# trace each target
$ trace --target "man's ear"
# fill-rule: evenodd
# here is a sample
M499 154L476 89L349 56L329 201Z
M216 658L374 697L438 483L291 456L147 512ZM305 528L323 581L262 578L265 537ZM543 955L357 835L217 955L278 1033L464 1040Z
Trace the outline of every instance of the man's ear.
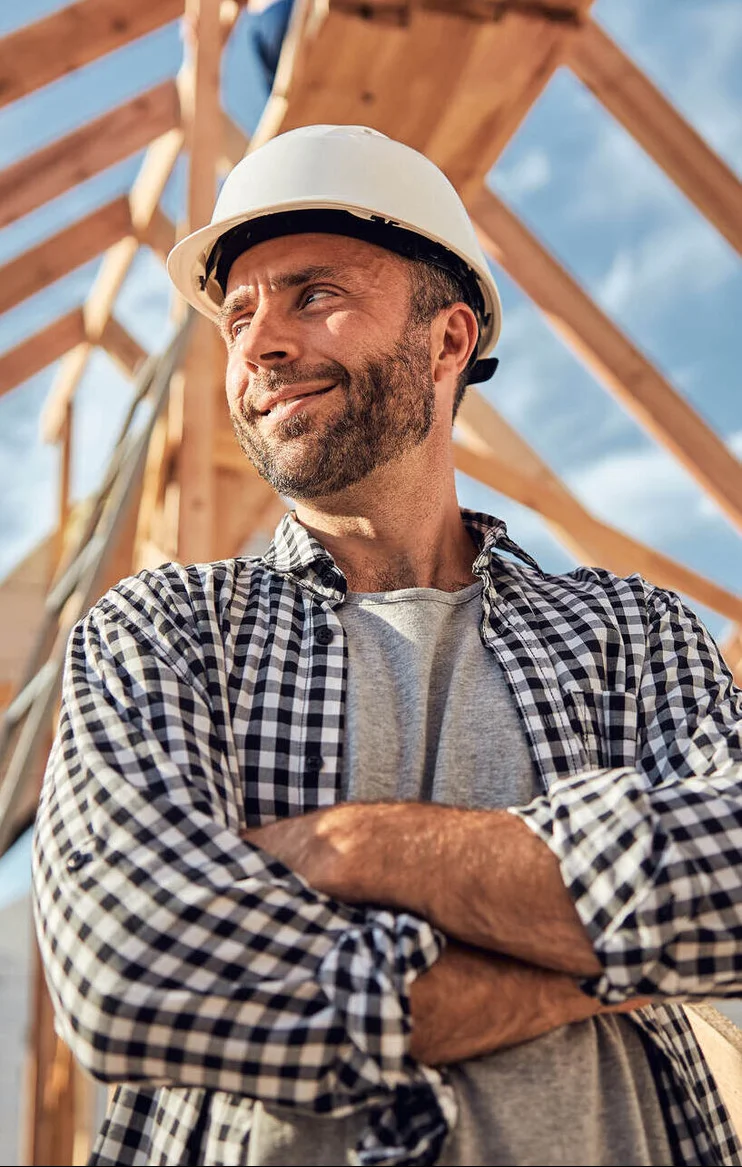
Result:
M433 322L431 329L431 356L433 381L437 382L452 374L455 380L465 369L476 346L478 335L478 324L473 311L468 305L462 302L457 302L441 311Z

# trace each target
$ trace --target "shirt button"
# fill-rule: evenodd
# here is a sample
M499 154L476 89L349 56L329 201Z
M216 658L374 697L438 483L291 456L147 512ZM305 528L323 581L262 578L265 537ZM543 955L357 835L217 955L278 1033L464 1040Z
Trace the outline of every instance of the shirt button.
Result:
M305 761L306 767L309 772L316 773L321 769L323 761L321 755L315 754L311 754L307 756Z
M336 583L335 574L332 569L325 569L322 573L320 579L323 586L329 588L334 588Z
M93 856L90 852L75 851L67 858L66 867L69 872L76 872L92 860Z
M329 626L323 625L316 630L316 642L321 645L329 645L334 638L334 632Z

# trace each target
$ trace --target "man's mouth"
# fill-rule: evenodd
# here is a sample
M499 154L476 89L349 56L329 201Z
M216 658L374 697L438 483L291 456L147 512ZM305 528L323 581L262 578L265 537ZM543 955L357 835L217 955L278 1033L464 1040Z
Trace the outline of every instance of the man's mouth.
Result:
M326 386L315 389L305 389L299 386L295 390L289 387L278 397L273 400L267 408L258 411L264 416L282 417L299 410L303 403L313 398L325 395L336 387L336 382Z

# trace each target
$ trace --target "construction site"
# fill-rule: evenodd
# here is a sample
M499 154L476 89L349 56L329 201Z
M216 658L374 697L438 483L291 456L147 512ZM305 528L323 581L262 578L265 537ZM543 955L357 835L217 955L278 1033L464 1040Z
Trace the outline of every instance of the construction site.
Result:
M163 264L177 241L209 223L220 184L237 162L276 136L309 125L368 126L422 152L443 171L459 193L503 294L503 335L495 380L469 387L456 420L454 448L462 505L506 517L510 536L556 573L586 563L678 593L706 621L737 684L742 685L742 397L738 353L742 298L742 187L733 167L742 157L738 90L730 97L738 128L719 141L611 31L611 20L632 24L621 0L202 0L37 0L4 17L0 32L0 102L6 146L0 180L0 447L6 467L0 562L0 1164L86 1164L106 1107L106 1089L82 1071L57 1031L33 932L29 870L34 817L59 711L65 648L72 627L119 580L167 563L194 564L262 553L290 503L259 475L238 446L224 398L225 353L218 331L171 290ZM693 1003L685 1009L740 1139L742 1123L742 1006L729 999ZM742 20L735 4L658 4L647 56L665 34L697 40L696 92L713 87L701 47L702 8L731 23L724 69L742 77ZM600 198L573 161L605 166ZM646 212L641 257L627 258L635 218Z

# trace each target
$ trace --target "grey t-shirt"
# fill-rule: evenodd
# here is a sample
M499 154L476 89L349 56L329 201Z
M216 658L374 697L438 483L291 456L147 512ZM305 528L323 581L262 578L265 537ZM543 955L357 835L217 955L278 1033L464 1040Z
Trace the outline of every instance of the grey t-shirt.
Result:
M375 594L350 594L337 612L347 636L349 660L342 798L349 801L430 800L445 804L490 809L526 804L539 790L518 715L500 666L480 638L481 583L454 593L422 588ZM459 1123L445 1142L440 1165L542 1165L546 1167L671 1165L672 1157L650 1066L639 1033L628 1016L610 1015L555 1029L539 1039L447 1068L459 1103ZM250 1165L345 1165L366 1123L363 1113L339 1119L307 1117L257 1104L250 1142Z

